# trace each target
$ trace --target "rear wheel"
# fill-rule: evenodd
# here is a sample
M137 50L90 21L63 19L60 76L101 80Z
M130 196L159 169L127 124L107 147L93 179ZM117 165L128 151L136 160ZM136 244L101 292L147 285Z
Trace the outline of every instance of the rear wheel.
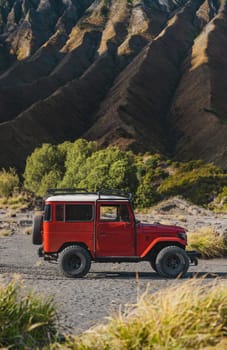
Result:
M32 243L35 245L41 245L42 243L42 231L43 219L43 215L36 215L33 220L32 235Z
M64 274L66 277L75 278L79 278L84 276L89 272L91 264L91 259L90 255L86 249L80 246L70 246L66 248L65 248L60 255L59 262L59 266L60 272Z
M155 266L156 264L156 270L158 274L164 277L171 278L181 277L184 276L187 271L189 267L189 259L186 253L182 248L174 246L169 246L164 248L159 252L157 256Z

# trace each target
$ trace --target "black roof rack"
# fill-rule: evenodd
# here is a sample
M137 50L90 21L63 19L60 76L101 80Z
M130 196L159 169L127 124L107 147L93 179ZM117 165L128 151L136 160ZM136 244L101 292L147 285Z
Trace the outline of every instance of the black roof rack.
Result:
M133 196L132 193L128 193L120 190L112 189L111 190L107 189L101 189L97 191L97 193L99 197L100 200L101 198L101 196L104 195L115 196L119 196L124 197L130 200L132 200Z
M75 194L85 194L90 195L88 194L98 195L98 199L102 199L102 196L108 195L109 196L117 196L124 197L130 200L130 202L133 198L133 197L132 193L129 193L122 191L114 189L100 189L96 192L90 192L83 188L65 188L61 189L48 189L47 192L48 195L56 195ZM116 198L110 198L114 200Z
M60 189L56 188L57 189L47 189L47 194L55 195L62 194L87 194L89 193L86 189L82 188L61 188L63 189L59 188Z

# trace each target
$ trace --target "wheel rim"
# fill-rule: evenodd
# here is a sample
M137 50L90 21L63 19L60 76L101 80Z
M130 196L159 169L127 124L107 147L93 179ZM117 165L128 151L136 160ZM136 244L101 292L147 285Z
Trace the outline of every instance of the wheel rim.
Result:
M80 256L76 255L73 255L68 258L70 259L67 259L66 263L68 271L73 272L73 271L77 271L81 268L82 264L82 260Z
M169 255L165 258L163 263L165 267L165 269L168 273L172 275L176 275L182 272L182 264L183 260L181 256L177 254L173 254Z

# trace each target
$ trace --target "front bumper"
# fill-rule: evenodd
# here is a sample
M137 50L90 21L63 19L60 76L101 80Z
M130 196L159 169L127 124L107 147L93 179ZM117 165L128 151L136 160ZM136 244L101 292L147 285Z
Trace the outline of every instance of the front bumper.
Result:
M190 265L192 265L197 266L198 264L198 259L201 258L201 253L200 253L196 251L186 251L186 252L188 256L190 261Z

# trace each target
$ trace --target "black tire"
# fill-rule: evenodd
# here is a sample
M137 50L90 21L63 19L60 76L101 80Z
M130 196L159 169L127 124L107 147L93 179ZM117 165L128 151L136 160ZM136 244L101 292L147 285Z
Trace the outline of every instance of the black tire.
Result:
M160 276L164 277L169 278L183 277L186 273L189 267L189 259L186 253L182 248L174 246L170 246L163 248L158 254L156 260L156 270Z
M36 215L33 220L32 235L32 243L35 245L41 245L42 243L42 239L43 215Z
M59 262L59 266L60 272L64 274L66 277L75 278L79 278L84 276L89 272L91 264L91 258L89 252L84 248L80 246L70 246L65 248L60 255Z

